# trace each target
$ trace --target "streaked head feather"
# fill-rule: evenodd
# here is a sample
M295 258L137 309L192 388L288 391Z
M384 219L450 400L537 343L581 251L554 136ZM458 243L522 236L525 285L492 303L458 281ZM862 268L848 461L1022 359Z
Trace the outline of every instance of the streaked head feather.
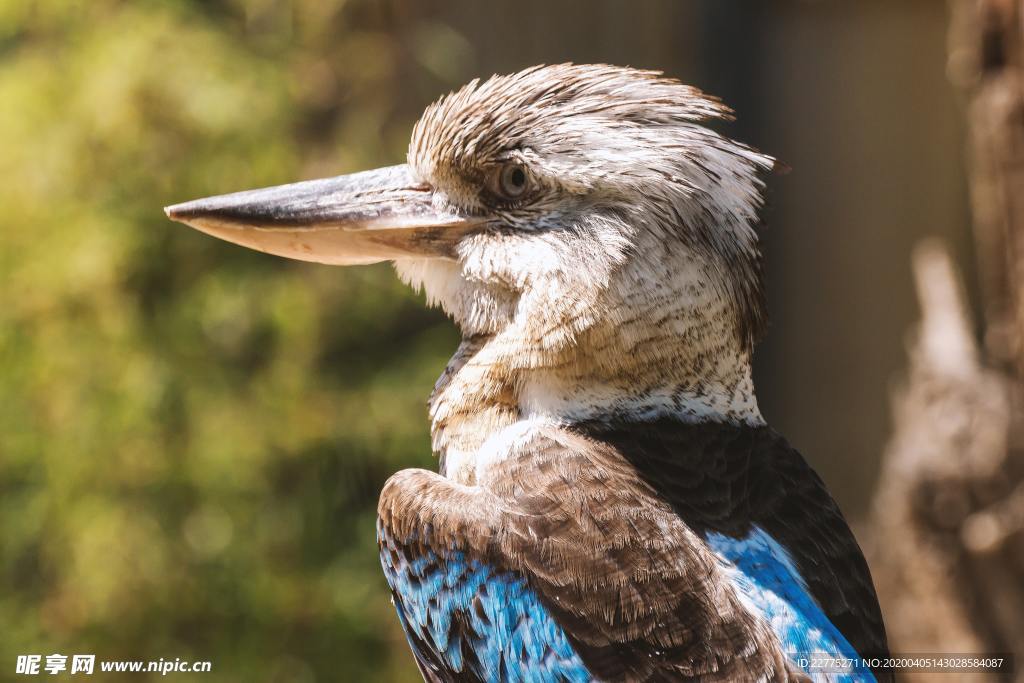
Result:
M682 247L699 252L720 273L714 283L734 304L737 334L748 350L762 334L766 321L760 257L755 230L764 186L758 174L771 168L775 161L702 125L704 121L731 118L731 110L716 99L657 72L602 65L561 65L533 67L515 74L474 81L429 106L414 128L407 159L419 177L439 190L439 198L465 210L497 216L495 233L516 229L521 237L549 230L562 232L560 239L587 233L605 217L624 226L621 230L599 230L608 268L641 245L633 230L647 230L670 251ZM491 170L513 160L529 170L534 190L525 201L509 205L493 201L486 191L485 179ZM568 259L560 267L582 269L596 261ZM531 276L527 271L506 279L519 282ZM598 274L607 275L607 267L596 267Z

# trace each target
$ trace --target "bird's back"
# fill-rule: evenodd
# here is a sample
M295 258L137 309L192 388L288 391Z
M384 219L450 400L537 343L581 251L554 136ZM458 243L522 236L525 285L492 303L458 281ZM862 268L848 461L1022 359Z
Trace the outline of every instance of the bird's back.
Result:
M383 562L403 624L428 680L801 680L800 656L881 655L887 651L884 630L870 575L852 533L817 475L784 440L768 428L662 421L641 423L594 422L565 427L544 425L518 435L510 449L490 464L474 487L456 484L436 474L411 469L394 476L382 493L380 526ZM870 680L871 673L857 666L829 680Z

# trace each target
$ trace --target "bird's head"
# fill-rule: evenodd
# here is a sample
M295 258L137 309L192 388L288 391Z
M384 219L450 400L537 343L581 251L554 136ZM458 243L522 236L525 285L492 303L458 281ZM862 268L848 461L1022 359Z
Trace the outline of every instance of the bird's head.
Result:
M168 207L167 215L220 238L255 249L302 260L344 265L393 260L402 279L425 290L429 301L441 305L469 336L515 336L526 364L570 348L578 357L581 340L592 336L596 345L646 358L649 352L629 346L649 338L654 327L694 349L691 360L649 358L656 364L706 362L706 337L727 338L720 353L746 359L765 322L759 251L755 230L762 189L759 173L772 167L772 160L705 127L701 122L729 117L729 109L695 89L653 72L607 66L567 64L535 68L470 84L430 105L414 128L406 164L368 172L204 199Z

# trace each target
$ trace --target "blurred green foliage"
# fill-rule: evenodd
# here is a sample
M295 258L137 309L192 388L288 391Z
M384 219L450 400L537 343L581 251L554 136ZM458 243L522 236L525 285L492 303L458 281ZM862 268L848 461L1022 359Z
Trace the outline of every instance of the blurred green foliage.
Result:
M363 0L221 1L0 0L0 519L0 671L12 675L16 654L94 653L101 658L212 660L214 672L201 680L240 681L418 680L379 570L374 527L376 497L386 476L403 466L431 466L424 401L456 340L454 328L399 284L386 265L346 270L288 262L221 243L164 219L161 207L184 199L400 162L415 114L426 102L464 77L469 48L454 31L421 15L416 3Z

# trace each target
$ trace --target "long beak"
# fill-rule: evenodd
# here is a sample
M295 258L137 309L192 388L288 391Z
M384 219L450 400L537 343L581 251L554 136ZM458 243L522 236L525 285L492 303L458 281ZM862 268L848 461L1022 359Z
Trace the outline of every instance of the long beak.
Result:
M300 260L339 265L365 264L412 257L451 257L456 242L468 232L483 225L483 220L434 207L432 190L413 179L406 164L337 177L297 183L194 200L164 208L168 217L230 242L261 251Z

